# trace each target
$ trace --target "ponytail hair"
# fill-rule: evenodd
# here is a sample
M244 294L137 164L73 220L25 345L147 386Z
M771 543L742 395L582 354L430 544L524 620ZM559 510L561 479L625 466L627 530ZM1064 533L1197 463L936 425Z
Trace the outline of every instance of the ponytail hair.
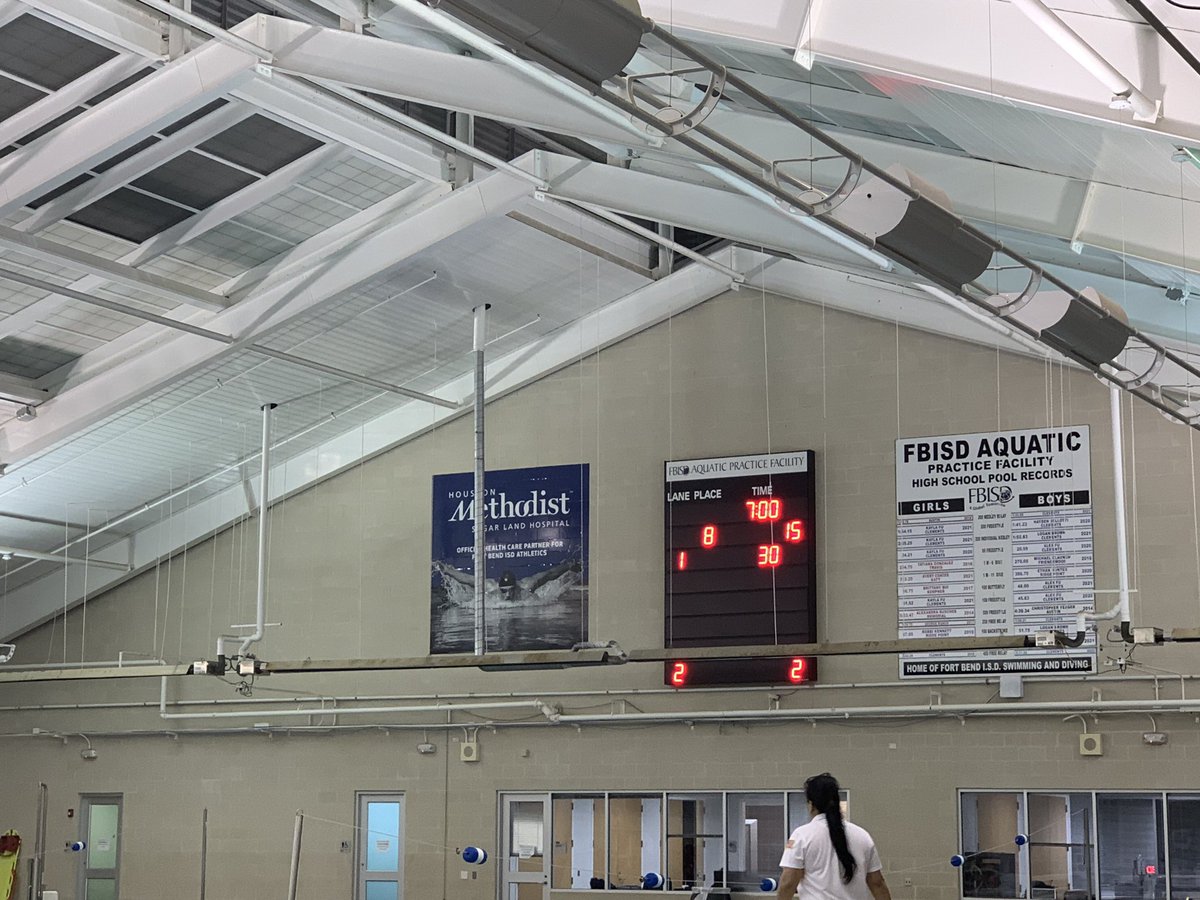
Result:
M840 788L836 779L828 772L809 778L805 783L805 792L806 798L816 811L825 815L831 841L841 866L844 883L850 884L859 866L850 850L845 831L840 799Z

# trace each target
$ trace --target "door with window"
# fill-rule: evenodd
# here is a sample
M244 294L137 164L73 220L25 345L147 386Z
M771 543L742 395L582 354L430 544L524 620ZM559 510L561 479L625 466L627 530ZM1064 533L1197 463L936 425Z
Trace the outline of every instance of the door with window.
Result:
M356 833L359 837L357 855L358 864L355 896L356 900L403 900L404 860L403 843L404 795L392 793L358 793L357 798L357 826Z
M507 794L502 796L502 825L501 900L545 900L549 897L551 854L547 852L546 841L550 833L550 798L548 794Z
M78 896L84 900L119 900L119 866L122 825L122 795L81 795L80 838L85 844L81 857Z

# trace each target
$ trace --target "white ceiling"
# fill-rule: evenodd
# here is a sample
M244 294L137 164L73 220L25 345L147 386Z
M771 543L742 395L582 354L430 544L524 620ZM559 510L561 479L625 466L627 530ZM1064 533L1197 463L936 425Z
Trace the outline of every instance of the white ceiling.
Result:
M679 260L670 271L652 241L569 205L572 200L715 237L701 251L782 293L866 311L879 296L903 322L1021 351L1022 345L906 286L912 280L720 179L684 147L656 142L563 85L554 89L479 52L387 0L204 0L195 11L253 17L217 37L162 28L163 14L136 0L0 0L0 314L0 545L143 566L247 513L258 500L255 471L262 403L280 403L274 430L285 491L300 487L468 406L472 307L491 302L491 381L510 388L729 287L728 273ZM1073 284L1119 294L1134 323L1189 353L1186 311L1163 293L1196 283L1192 234L1200 233L1200 169L1172 158L1177 145L1200 146L1200 79L1119 0L1056 0L1049 5L1164 107L1161 120L1144 124L1107 107L1108 93L1004 0L755 0L643 0L644 10L878 165L902 164L944 190L957 210ZM98 573L18 557L8 562L0 641L96 587ZM814 154L810 139L733 89L708 123L769 160ZM428 137L430 127L445 134L453 110L477 113L476 142L521 168L493 170ZM1200 15L1150 3L1188 45L1200 49ZM236 338L235 347L144 320L147 313ZM672 64L651 39L629 70L648 73ZM319 363L324 371L266 357L249 343ZM331 88L331 81L375 95L359 104ZM812 180L828 184L841 170L818 161ZM792 59L799 44L816 56L811 71ZM441 408L397 393L399 388L439 397ZM1020 289L1017 277L999 273L997 289ZM124 305L103 310L86 297Z

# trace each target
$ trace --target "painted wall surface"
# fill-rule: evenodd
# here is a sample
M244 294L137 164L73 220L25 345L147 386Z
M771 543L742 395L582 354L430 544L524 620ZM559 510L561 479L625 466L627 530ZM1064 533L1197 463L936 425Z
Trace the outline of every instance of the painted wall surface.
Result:
M241 701L256 714L242 719L159 719L157 680L0 686L0 825L32 836L36 784L50 785L48 886L74 898L75 860L60 848L77 835L79 793L123 793L122 899L188 895L198 890L201 814L209 809L208 891L212 897L284 894L295 810L307 814L299 897L351 897L354 791L405 792L407 899L495 897L494 864L465 881L454 849L470 844L495 847L498 791L796 789L812 773L832 770L851 791L851 815L877 837L895 897L942 899L957 896L957 879L945 861L957 850L958 789L1200 789L1200 729L1192 716L1160 714L1156 725L1172 736L1163 748L1142 745L1146 716L1104 716L1089 729L1106 735L1103 757L1078 756L1079 722L1054 717L938 718L937 703L996 703L996 684L897 685L895 658L823 658L820 685L806 689L670 694L656 665L505 674L474 671L259 678L246 702L231 685L203 678L176 679L166 687L171 713L211 713ZM812 448L818 456L819 635L828 640L892 639L896 633L894 440L911 436L1068 424L1092 425L1098 587L1116 587L1106 391L1092 376L883 323L744 291L726 295L577 363L488 407L489 467L588 463L591 473L591 636L629 649L662 646L662 461L668 459ZM277 623L258 650L265 659L415 656L427 653L431 478L471 468L471 422L460 419L289 499L272 510L268 621ZM150 651L170 661L211 657L216 634L253 616L255 520L249 520L175 557L18 641L21 662L115 658L119 650ZM1135 621L1167 627L1193 626L1200 617L1192 433L1135 404L1128 429ZM532 708L446 715L336 715L312 695L339 696L342 708L382 696L413 704L433 694L555 702L569 712L751 710L901 705L933 708L893 721L551 726ZM1024 699L1078 701L1179 697L1181 679L1027 682ZM1128 674L1200 674L1197 653L1184 647L1138 650ZM459 762L458 744L479 725L480 762ZM306 704L313 716L273 718L269 710ZM293 726L293 733L253 733L256 722ZM80 733L88 735L99 758L83 761ZM1102 667L1121 648L1105 640ZM415 751L425 739L438 747L432 756Z

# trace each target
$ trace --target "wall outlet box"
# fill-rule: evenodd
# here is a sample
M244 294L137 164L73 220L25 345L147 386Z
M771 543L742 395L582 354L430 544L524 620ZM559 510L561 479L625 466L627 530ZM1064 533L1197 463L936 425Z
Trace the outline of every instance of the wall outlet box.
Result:
M480 758L479 744L475 741L464 741L460 746L460 760L464 762L477 762Z
M417 749L418 753L426 755L433 754L436 752L436 745L426 742L417 745Z
M1079 754L1083 756L1103 756L1103 737L1101 734L1089 733L1079 735Z
M1148 732L1143 734L1143 742L1148 745L1156 745L1154 746L1164 745L1168 742L1169 736L1167 733L1159 732Z

